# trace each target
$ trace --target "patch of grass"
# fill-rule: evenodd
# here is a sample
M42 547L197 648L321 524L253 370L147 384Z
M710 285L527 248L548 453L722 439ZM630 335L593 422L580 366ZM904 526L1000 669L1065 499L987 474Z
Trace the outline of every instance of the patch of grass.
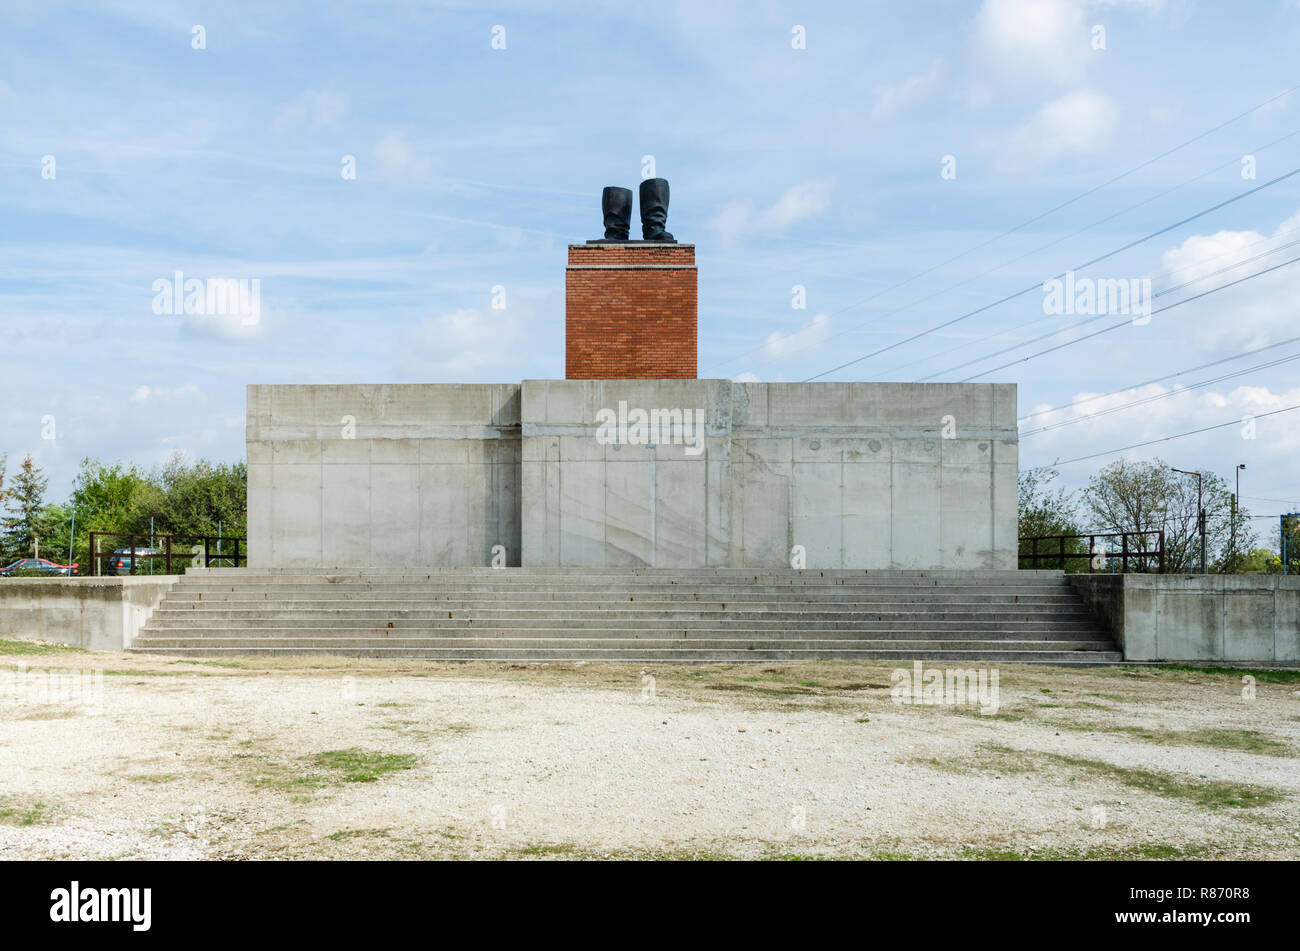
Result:
M315 766L333 773L336 782L351 783L375 781L387 773L411 769L418 762L418 758L411 754L384 753L351 748L342 750L328 751L312 755L309 759Z
M1201 858L1211 852L1208 846L1178 846L1162 843L1143 843L1138 845L1112 848L1104 847L1084 849L1068 849L1052 848L1021 851L1010 849L965 847L955 857L960 859L983 861L1124 861L1145 860L1166 861L1171 860Z
M1156 675L1167 673L1190 675L1208 675L1216 677L1226 677L1239 683L1242 676L1253 676L1258 683L1293 684L1300 683L1300 670L1292 670L1269 668L1240 668L1220 666L1210 666L1204 667L1189 665L1179 665L1169 664L1149 669Z
M330 841L344 841L356 838L364 838L387 837L391 834L389 828L378 828L376 829L350 829L337 831L326 836Z
M256 753L236 754L236 760L252 761L247 764L249 782L259 788L270 789L301 797L316 790L356 783L373 782L390 773L410 769L417 764L419 758L410 754L385 753L352 748L312 754L291 763Z
M156 774L141 774L131 775L126 777L129 781L144 784L163 784L171 782L181 778L180 774L168 773L158 773Z
M53 821L53 807L48 803L34 800L23 802L7 799L0 799L0 824L23 826L29 826L41 824L48 824Z
M88 653L84 648L32 640L0 639L0 655L36 655L74 653Z
M1241 751L1279 757L1290 757L1296 755L1294 749L1284 740L1259 731L1231 728L1205 728L1193 730L1175 730L1123 724L1111 724L1088 721L1043 721L1050 725L1074 731L1108 733L1121 733L1148 742L1164 745L1203 746L1216 749Z
M1162 797L1187 800L1205 809L1234 808L1251 808L1270 804L1287 798L1282 792L1268 787L1214 780L1208 781L1190 781L1169 773L1137 768L1122 767L1105 761L1052 753L1040 753L1043 757L1092 775L1113 780L1131 788L1142 790Z
M972 755L945 757L924 757L911 760L911 763L944 772L965 775L988 773L1000 775L1015 775L1033 773L1037 767L1031 756L1014 748L985 744L979 744Z

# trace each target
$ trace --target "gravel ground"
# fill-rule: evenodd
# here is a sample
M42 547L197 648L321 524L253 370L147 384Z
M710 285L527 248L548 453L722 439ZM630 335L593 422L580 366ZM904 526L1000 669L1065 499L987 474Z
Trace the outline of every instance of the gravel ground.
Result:
M785 857L1300 858L1300 682L1261 674L1253 698L1243 697L1241 674L1151 668L999 668L999 712L987 716L971 705L901 705L890 700L891 667L856 664L773 664L653 669L653 696L640 668L607 665L509 666L249 659L216 665L161 658L63 651L0 655L0 855L6 858L726 858ZM102 694L89 708L40 693L49 670L102 672Z

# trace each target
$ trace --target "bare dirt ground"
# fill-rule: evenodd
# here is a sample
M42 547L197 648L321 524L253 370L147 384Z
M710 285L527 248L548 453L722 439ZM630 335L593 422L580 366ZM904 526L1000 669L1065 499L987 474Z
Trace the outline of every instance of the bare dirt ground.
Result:
M1300 849L1300 674L1258 671L1252 697L1239 672L1156 668L1000 667L997 713L982 713L978 704L898 704L891 697L891 666L839 663L653 667L654 688L638 666L458 665L316 659L235 659L213 663L77 651L0 641L0 855L6 858L221 859L340 858L1298 858ZM82 697L66 693L70 672L86 675Z

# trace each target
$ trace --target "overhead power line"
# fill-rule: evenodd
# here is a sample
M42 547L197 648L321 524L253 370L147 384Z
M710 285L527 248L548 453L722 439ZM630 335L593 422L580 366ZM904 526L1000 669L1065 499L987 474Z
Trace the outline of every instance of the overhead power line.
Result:
M1085 341L1132 323L1132 317L1126 317L1121 320L1104 328L1055 346L1037 352L1021 358L963 379L959 382L968 382L990 374ZM1152 317L1262 276L1300 261L1300 256L1289 260L1173 303L1152 311L1149 316Z
M1113 315L1102 313L1065 327L1059 327L1049 332L1030 339L1018 342L988 354L959 363L921 378L919 382L926 382L967 367L1057 336L1066 331L1085 326ZM1151 295L1152 300L1163 297L1221 274L1225 273L1267 257L1282 250L1300 245L1299 239L1247 258L1241 259L1231 264L1206 273L1177 285L1166 288ZM1032 322L1039 323L1043 320L1055 319L1058 315L1047 315Z
M1062 280L1070 271L1078 272L1142 244L1299 174L1299 167L1284 174L1162 228L1060 273L1049 279ZM807 378L802 382L810 382L899 347L1041 288L1046 281L1039 281L1020 290L891 344Z
M1300 85L1296 85L1205 131L1027 220L948 259L916 273L865 298L832 312L831 317L846 312L878 298L996 242L1067 207L1244 118L1300 89ZM970 282L995 270L1082 233L1097 225L1124 214L1238 161L1234 156L1232 160L1126 208L1057 240L949 287L891 312L895 313ZM1258 153L1300 133L1300 129L1251 151ZM762 349L761 345L725 362L731 363L743 360ZM714 364L711 369L726 364Z
M1241 424L1241 420L1232 420L1226 422L1126 446L1065 460L1059 460L1047 465L1032 467L1025 471L1037 471L1088 460L1104 456L1157 444L1230 426ZM1300 404L1265 413L1253 414L1253 419L1261 419L1300 409Z

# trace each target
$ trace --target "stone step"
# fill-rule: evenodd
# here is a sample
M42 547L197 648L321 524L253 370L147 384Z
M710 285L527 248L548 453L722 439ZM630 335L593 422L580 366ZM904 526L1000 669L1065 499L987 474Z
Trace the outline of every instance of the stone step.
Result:
M148 624L187 624L221 620L237 620L248 623L292 617L306 622L314 620L451 620L474 623L494 619L523 621L561 618L585 621L655 622L659 621L704 622L758 622L766 624L781 624L820 620L846 622L910 621L934 619L952 622L1015 621L1070 621L1093 622L1093 616L1078 605L1054 606L1046 609L1030 607L966 609L860 610L829 609L818 605L805 610L693 610L688 606L672 609L651 610L643 608L570 610L559 608L535 608L513 609L490 606L468 611L435 605L413 609L399 607L347 608L296 606L276 609L259 607L234 609L211 607L166 606L155 610Z
M164 637L153 635L141 639L136 649L167 650L192 646L234 648L272 647L289 648L326 648L332 650L459 648L510 648L620 651L625 650L752 650L778 646L782 650L852 649L875 650L920 650L941 648L945 650L975 650L1008 649L1006 639L963 638L944 641L940 646L928 639L784 638L776 645L767 636L751 637L738 636L693 638L515 637L494 634L490 637L390 638L376 637L348 637L341 644L338 638L308 636L242 637L204 637L201 644L191 637ZM1114 648L1105 638L1051 639L1025 639L1014 641L1014 650L1103 651Z
M269 573L216 568L186 575L173 587L135 642L134 650L182 655L319 654L459 660L683 662L834 657L846 659L936 659L955 662L994 658L1004 662L1108 663L1118 659L1113 642L1060 572L804 571L713 569L686 572L649 569L474 569L381 571L377 570Z
M483 625L457 628L316 627L267 626L258 628L206 626L181 629L145 629L137 638L137 643L154 638L178 639L307 637L341 642L351 639L378 638L433 639L452 637L490 638L507 637L542 638L601 638L628 643L643 637L685 640L725 637L764 638L775 641L790 638L815 639L890 639L943 641L962 638L1001 639L1008 641L1028 639L1105 639L1106 635L1095 628L1061 629L1028 626L1017 630L974 631L962 628L940 629L883 628L872 630L851 630L811 627L803 629L754 629L742 626L692 629L667 629L645 630L608 627L516 627Z
M495 568L477 566L449 568L394 568L386 567L303 569L191 568L184 577L188 579L231 579L241 581L255 579L350 579L376 577L399 577L441 580L459 577L478 577L539 578L549 580L569 580L574 577L601 578L620 578L627 577L698 580L702 578L717 578L730 583L755 577L778 579L784 583L802 580L836 580L870 578L969 580L1018 578L1023 579L1064 579L1065 573L1056 569L1033 570L975 569L835 569L733 568L707 567L683 569L667 569L647 567L561 567Z
M771 662L810 660L852 661L878 661L903 665L918 661L947 664L979 664L985 666L1004 664L1042 664L1058 666L1094 666L1122 662L1122 653L1112 650L1085 651L947 650L902 650L824 649L792 650L772 649L750 650L672 651L661 649L638 650L625 648L593 654L569 649L546 650L505 648L432 648L418 649L368 648L348 651L334 648L294 648L272 647L229 648L192 647L161 649L144 647L135 649L141 652L183 657L275 656L341 656L382 659L415 659L450 662L478 661L492 663L571 663L603 661L637 664L668 663L673 664Z
M1064 584L1029 586L948 586L919 588L908 586L698 586L611 586L568 584L486 585L479 587L420 585L310 585L296 586L250 585L203 586L179 583L173 587L175 597L199 599L235 595L245 598L370 598L399 599L413 597L480 599L502 596L536 598L552 600L625 600L672 599L747 600L751 599L836 600L907 597L940 597L979 596L1009 599L1020 597L1069 597L1073 589Z
M720 608L724 604L753 604L758 611L790 605L797 609L812 604L822 604L838 609L853 609L878 604L941 604L1038 605L1079 604L1079 595L1069 589L1041 594L1006 595L967 591L933 594L861 594L838 596L801 596L790 594L763 595L750 591L730 591L731 595L690 596L604 596L592 599L590 595L507 591L489 596L476 592L413 591L399 596L388 595L383 592L358 591L351 595L338 592L298 595L266 590L255 596L245 591L218 591L194 592L173 587L165 603L177 605L234 604L262 604L278 608L298 604L413 604L462 605L466 608L484 604L563 604L578 608L620 609L630 604L662 608L683 604L701 608Z
M738 630L775 633L786 631L912 631L940 633L945 631L1011 633L1023 630L1037 630L1074 632L1096 629L1096 622L1091 619L1046 622L1032 619L1001 619L982 621L950 621L940 618L924 617L909 621L883 620L731 621L727 619L700 619L694 620L617 618L583 619L550 616L541 618L421 619L400 619L365 621L351 618L321 619L283 617L252 623L238 619L213 619L195 618L192 622L152 619L143 629L143 633L167 630L256 630L260 631L297 629L326 631L373 630L447 631L452 630L541 630L560 628L577 631L605 630L626 632Z

